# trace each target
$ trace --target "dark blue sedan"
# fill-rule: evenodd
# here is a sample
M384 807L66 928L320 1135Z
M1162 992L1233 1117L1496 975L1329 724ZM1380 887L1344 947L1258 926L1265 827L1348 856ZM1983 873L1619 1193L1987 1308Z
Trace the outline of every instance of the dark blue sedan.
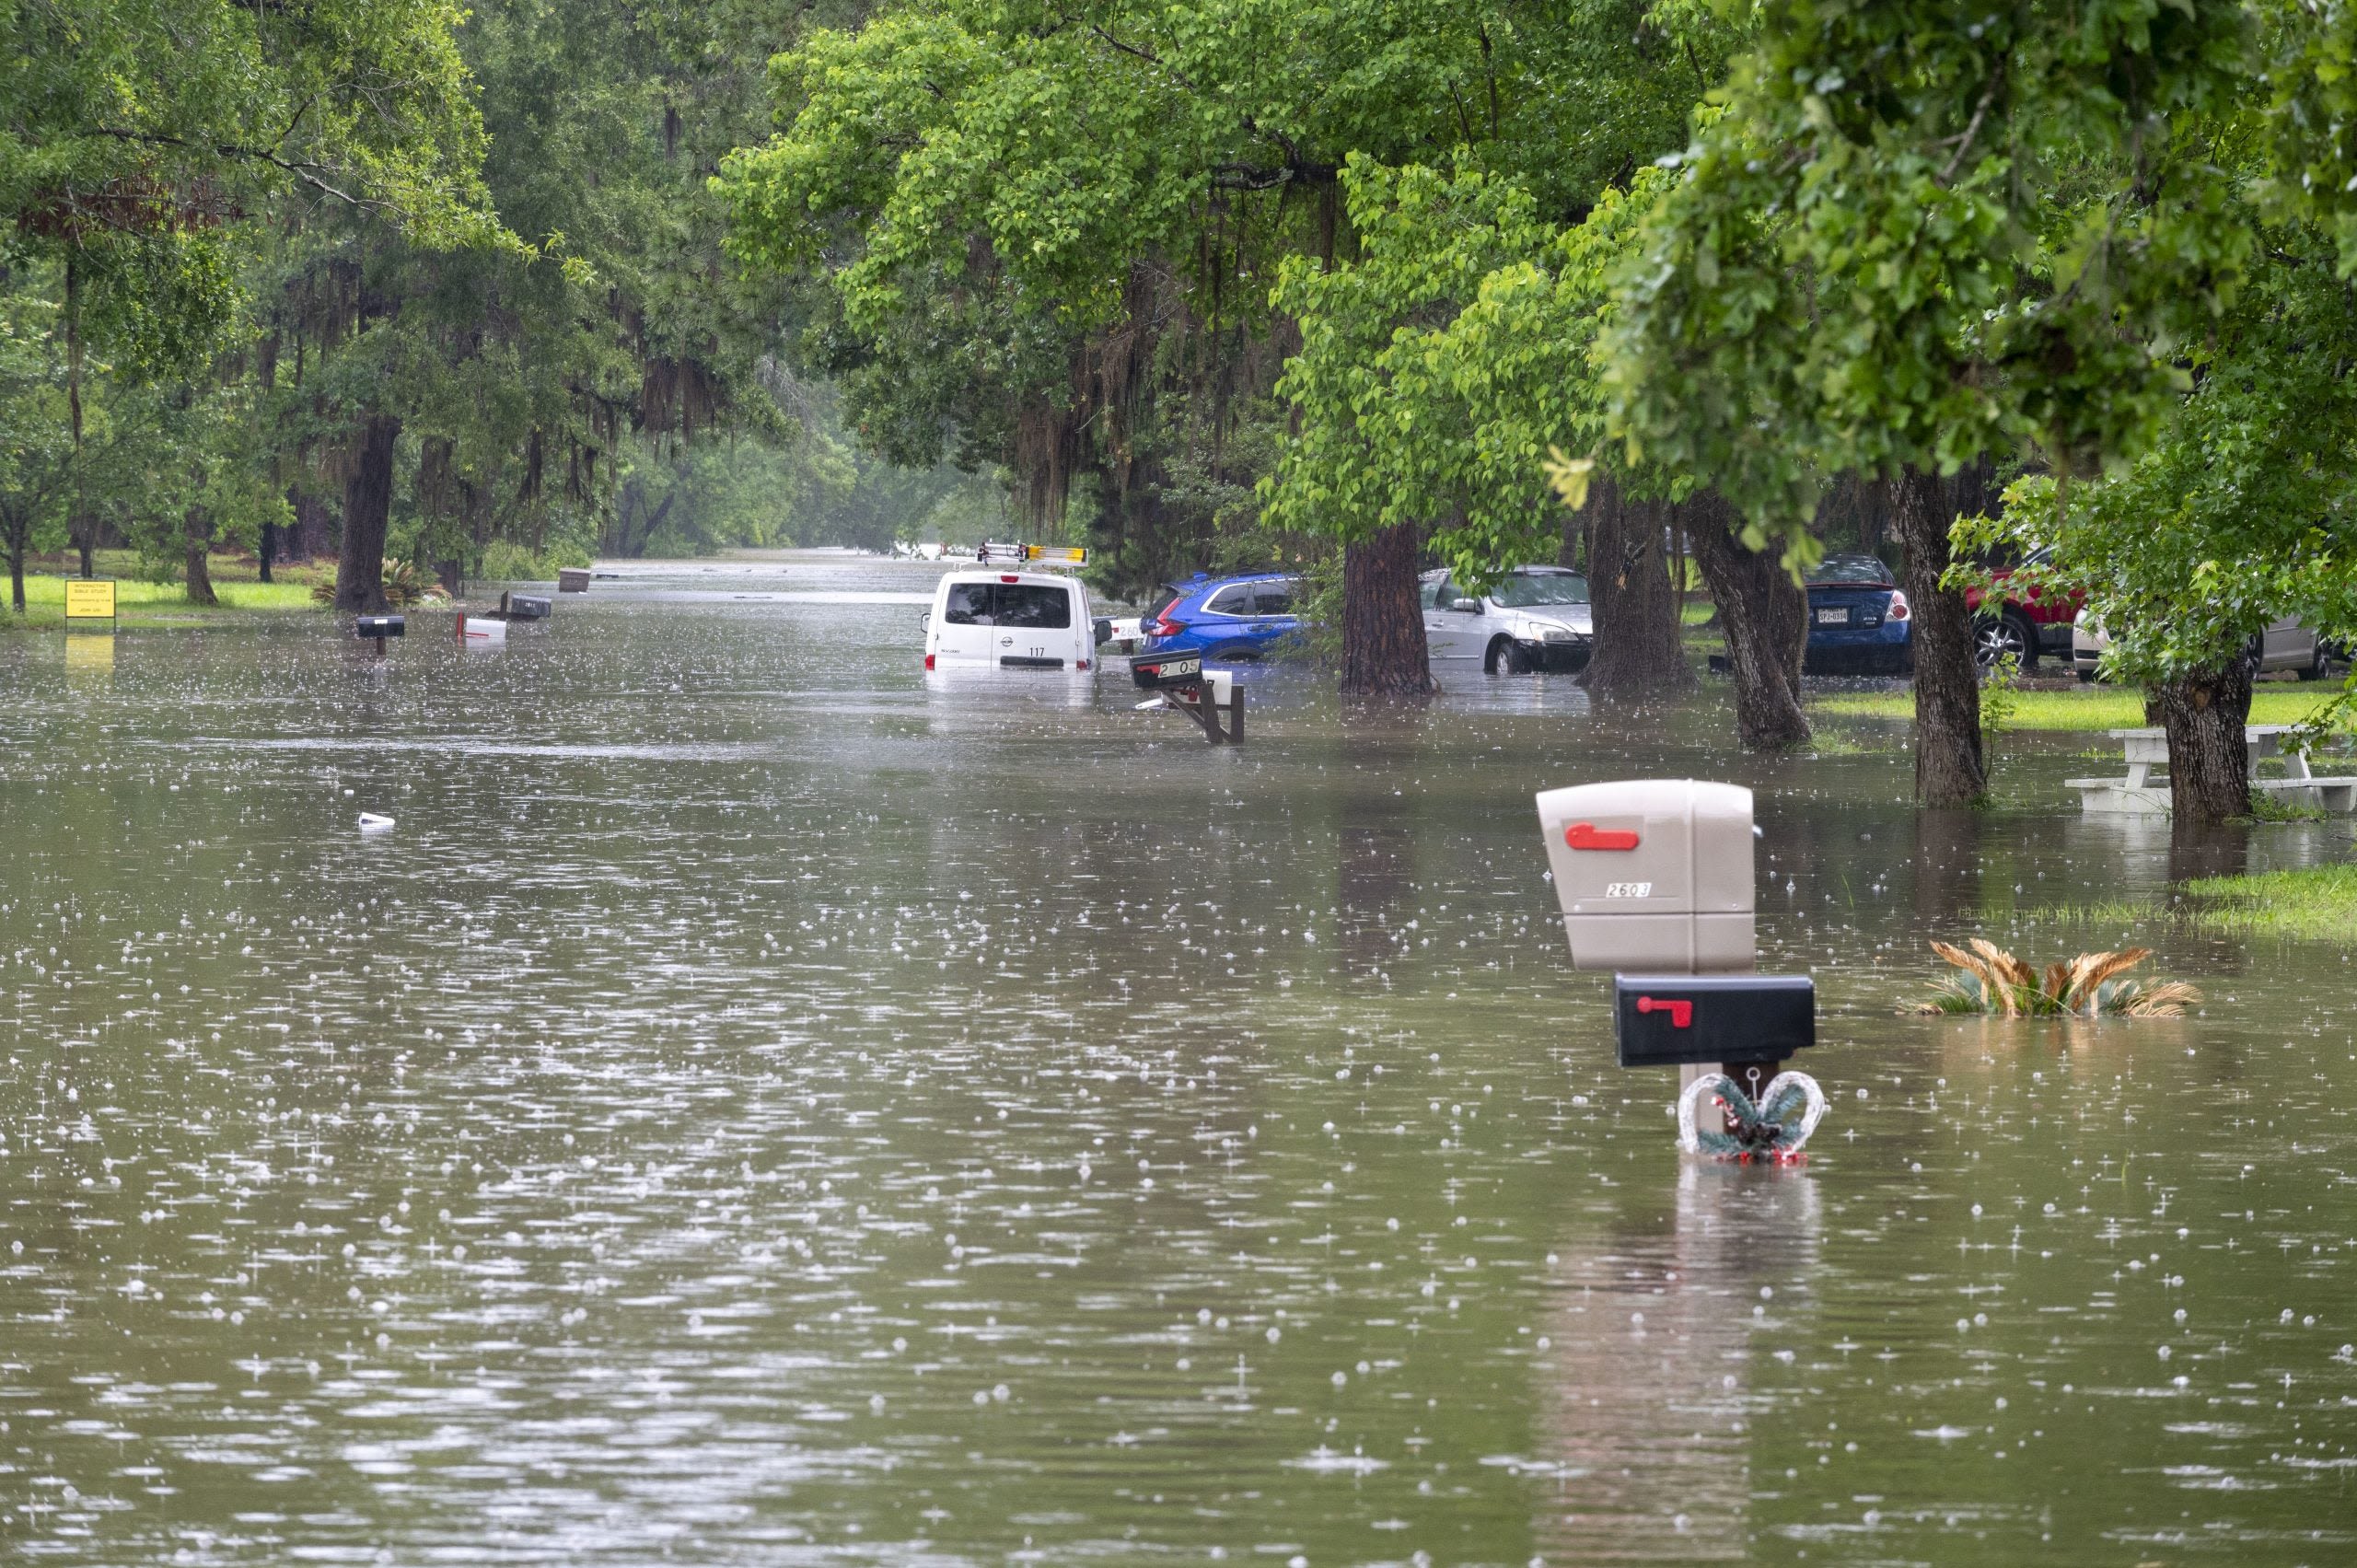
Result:
M1810 673L1909 674L1912 671L1911 619L1908 602L1887 563L1868 554L1840 554L1827 556L1805 580L1808 622L1805 667Z

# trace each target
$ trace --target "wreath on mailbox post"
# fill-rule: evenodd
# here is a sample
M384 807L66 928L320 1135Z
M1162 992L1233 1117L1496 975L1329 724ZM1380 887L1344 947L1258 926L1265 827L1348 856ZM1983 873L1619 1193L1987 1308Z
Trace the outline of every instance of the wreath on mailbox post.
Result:
M1687 1086L1678 1102L1679 1147L1684 1151L1742 1164L1761 1163L1795 1164L1806 1158L1801 1149L1827 1110L1827 1102L1819 1086L1806 1074L1786 1070L1771 1081L1756 1104L1734 1079L1722 1072L1704 1074ZM1708 1130L1697 1125L1704 1097L1724 1112L1724 1131Z

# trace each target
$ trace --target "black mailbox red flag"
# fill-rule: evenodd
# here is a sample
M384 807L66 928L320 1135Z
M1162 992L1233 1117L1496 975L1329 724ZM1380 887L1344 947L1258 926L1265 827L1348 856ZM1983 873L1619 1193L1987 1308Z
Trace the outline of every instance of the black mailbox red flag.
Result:
M1621 974L1615 977L1618 1059L1622 1067L1778 1061L1815 1043L1814 984L1810 976L1694 975L1651 976Z

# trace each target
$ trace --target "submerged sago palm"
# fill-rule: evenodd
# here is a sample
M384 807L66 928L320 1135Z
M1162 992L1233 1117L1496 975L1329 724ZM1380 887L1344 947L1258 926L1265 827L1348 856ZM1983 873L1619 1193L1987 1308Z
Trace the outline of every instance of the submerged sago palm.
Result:
M1932 949L1958 970L1915 1010L1922 1014L1976 1014L2014 1016L2177 1016L2203 999L2198 988L2182 981L2150 982L2119 977L2152 955L2143 947L2086 954L2048 965L2042 973L1982 938L1970 939L1970 952L1939 941L1931 942Z
M381 563L381 582L387 604L398 610L447 598L448 595L440 585L424 575L415 562L387 557ZM319 604L334 604L337 588L336 575L332 575L313 586L312 598Z

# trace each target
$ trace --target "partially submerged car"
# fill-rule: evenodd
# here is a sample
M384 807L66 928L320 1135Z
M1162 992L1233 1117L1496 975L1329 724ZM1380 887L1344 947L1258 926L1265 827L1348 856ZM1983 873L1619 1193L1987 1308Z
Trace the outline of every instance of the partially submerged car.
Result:
M1086 587L1077 578L1049 572L967 570L949 573L941 577L926 624L924 667L928 671L958 668L1092 671L1097 644L1110 625L1094 619Z
M1593 654L1594 639L1588 582L1581 573L1555 565L1527 565L1512 569L1486 594L1457 589L1446 570L1424 574L1420 580L1430 660L1436 668L1480 667L1485 673L1509 675L1539 672L1573 672L1584 668Z
M1248 662L1281 656L1302 625L1296 608L1302 591L1299 578L1279 572L1214 578L1201 575L1184 584L1166 585L1141 620L1137 656L1202 653L1206 660L1225 663Z

